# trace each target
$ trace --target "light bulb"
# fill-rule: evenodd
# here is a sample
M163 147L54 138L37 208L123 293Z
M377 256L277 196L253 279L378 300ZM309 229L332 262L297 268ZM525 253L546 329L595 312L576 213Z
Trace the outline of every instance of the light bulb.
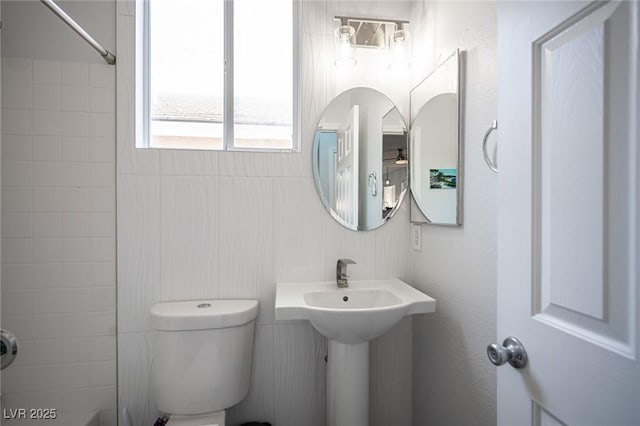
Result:
M336 58L334 63L337 68L343 69L352 67L356 65L357 61L355 57L355 49L352 42L352 38L355 33L355 29L349 25L347 21L342 21L341 26L336 31L336 38L335 42L336 54Z
M390 44L390 59L389 68L393 71L399 71L408 69L410 66L409 54L410 46L410 35L408 30L406 30L403 23L397 23L395 26L395 30L391 37Z

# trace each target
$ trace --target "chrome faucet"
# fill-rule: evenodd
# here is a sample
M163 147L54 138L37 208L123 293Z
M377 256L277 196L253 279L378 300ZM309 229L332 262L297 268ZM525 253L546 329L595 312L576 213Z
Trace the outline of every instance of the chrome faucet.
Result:
M343 288L348 287L348 277L349 277L346 273L348 264L355 264L357 263L350 259L338 259L336 267L336 282L338 287Z

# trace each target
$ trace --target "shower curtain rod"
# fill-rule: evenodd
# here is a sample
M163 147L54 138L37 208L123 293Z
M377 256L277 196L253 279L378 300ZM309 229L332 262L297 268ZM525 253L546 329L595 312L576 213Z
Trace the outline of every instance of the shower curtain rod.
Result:
M112 65L116 63L116 57L101 45L88 33L78 24L63 10L52 0L39 0L60 18L74 31L92 46L103 58L107 63Z

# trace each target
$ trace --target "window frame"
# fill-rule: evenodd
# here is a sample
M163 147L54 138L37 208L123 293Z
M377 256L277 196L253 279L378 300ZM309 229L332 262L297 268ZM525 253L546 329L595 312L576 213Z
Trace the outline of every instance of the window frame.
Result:
M292 95L292 148L261 148L239 147L235 146L234 133L234 9L234 0L224 0L224 57L223 120L223 144L222 149L208 149L200 147L189 148L183 147L155 147L151 145L150 122L150 99L151 95L150 78L150 6L151 0L141 0L142 6L139 10L141 17L141 32L137 32L139 40L136 44L142 51L141 60L136 67L136 78L141 84L137 97L142 97L141 102L136 101L136 108L142 121L135 124L139 129L137 133L141 140L136 142L136 147L152 149L189 150L203 150L219 152L262 152L271 153L275 152L292 153L301 152L301 92L300 88L301 78L301 0L292 0L292 47L293 57L292 82L293 86Z

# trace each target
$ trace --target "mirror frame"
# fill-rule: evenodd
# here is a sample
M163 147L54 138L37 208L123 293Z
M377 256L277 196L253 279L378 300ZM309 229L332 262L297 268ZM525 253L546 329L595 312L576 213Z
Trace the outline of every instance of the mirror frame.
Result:
M413 125L416 117L414 117L431 98L427 99L418 99L419 107L414 107L414 97L417 97L422 85L453 58L455 58L457 76L456 77L456 132L457 158L456 168L457 172L456 181L456 218L455 223L448 223L434 222L429 219L428 215L417 202L414 195L414 184L411 175L412 166L416 160L414 159L413 155L409 155L409 167L411 195L410 216L411 223L419 223L443 226L461 226L463 222L464 155L463 142L463 98L464 66L465 52L457 49L450 54L419 83L410 91L410 110L409 153L412 154L414 143L412 136Z
M404 117L395 103L386 95L375 88L362 86L357 86L345 90L338 94L328 102L318 120L313 133L312 153L311 157L314 185L321 203L325 209L338 224L352 231L359 232L363 232L373 231L380 228L393 218L404 202L406 195L410 190L411 183L410 178L410 129ZM394 108L397 110L406 130L406 150L409 161L405 167L407 178L407 185L405 189L401 190L396 203L392 210L383 219L380 224L374 227L367 229L354 228L337 215L330 207L329 203L322 191L319 185L320 181L318 166L318 155L315 143L315 134L319 129L319 125L332 102L346 93L357 89L364 89L375 92L387 99L389 103L392 107L389 111Z

